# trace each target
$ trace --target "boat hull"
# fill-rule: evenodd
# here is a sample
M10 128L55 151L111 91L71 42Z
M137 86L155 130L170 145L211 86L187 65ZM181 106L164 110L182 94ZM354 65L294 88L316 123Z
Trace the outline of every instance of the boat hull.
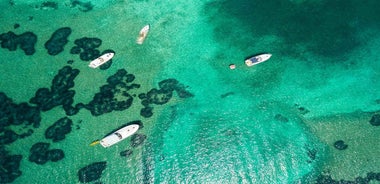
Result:
M150 29L150 25L149 24L145 26L140 30L139 35L137 38L136 43L139 44L143 44L144 41L147 36L148 33Z
M92 68L96 68L104 64L112 59L114 55L114 53L108 53L104 54L96 59L90 62L90 64L88 66Z
M268 60L269 60L272 55L270 54L259 54L261 55L257 55L250 58L246 60L245 59L245 64L250 67L251 66L264 62Z
M100 140L100 144L105 148L109 147L123 140L137 132L138 128L139 130L139 125L137 124L133 124L124 127L116 131Z

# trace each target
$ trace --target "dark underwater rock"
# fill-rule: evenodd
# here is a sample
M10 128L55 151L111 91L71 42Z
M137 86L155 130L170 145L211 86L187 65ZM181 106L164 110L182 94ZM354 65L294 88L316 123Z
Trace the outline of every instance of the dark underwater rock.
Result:
M102 40L98 38L92 38L85 37L78 39L73 42L76 44L76 45L84 50L91 50L97 48L102 44Z
M52 162L56 162L64 158L64 156L65 156L63 151L60 149L54 149L47 151L47 156Z
M99 57L100 55L101 57L100 52L100 51L96 49L89 49L91 50L86 50L80 53L79 56L80 54L80 59L84 61L91 61Z
M92 115L97 116L114 111L120 111L128 109L132 105L133 101L133 96L128 93L131 89L141 87L136 84L130 84L131 80L131 75L128 74L126 70L120 69L113 75L107 78L107 84L100 87L100 92L96 93L92 100L84 107L89 110L90 110Z
M165 92L169 92L176 91L178 96L181 98L186 98L193 97L193 94L192 94L186 90L186 88L183 84L179 83L176 79L169 78L171 79L166 79L162 81L159 82L160 91L161 90L163 90Z
M8 33L4 33L0 35L0 39L1 45L2 48L6 48L11 51L15 51L16 50L18 46L23 50L26 55L33 55L35 52L35 48L34 48L37 41L37 37L34 33L30 32L26 32L19 35L17 35L14 33L10 31Z
M189 98L194 96L193 94L186 90L186 87L182 84L178 84L175 89L175 90L177 94L180 98Z
M156 104L157 105L161 105L165 104L171 99L173 94L172 91L168 90L164 90L162 89L158 90L154 88L147 93L147 97L150 103Z
M49 143L38 142L31 147L30 152L29 161L34 162L41 165L45 164L48 160L47 152L50 145Z
M26 132L19 135L19 138L24 138L32 135L34 132L32 129L28 129Z
M93 9L94 5L92 5L92 3L90 1L86 2L82 2L78 0L73 0L71 1L72 7L78 7L79 10L83 12L87 12Z
M13 27L15 28L13 29L16 29L20 27L20 24L16 23L15 23Z
M39 127L41 119L40 112L37 107L33 107L28 104L24 102L17 104L13 103L13 100L7 97L4 93L0 92L0 133L2 133L0 137L0 144L9 144L15 141L19 138L23 138L32 134L29 131L25 133L20 132L19 131L20 135L18 135L14 132L6 127L13 125L18 126L22 126L26 129L28 125L33 125L34 129L35 128Z
M59 29L54 32L49 40L44 45L50 55L56 55L63 51L64 50L64 46L68 43L68 36L72 33L71 28L67 27L64 27Z
M49 1L46 1L44 2L40 5L40 9L46 10L51 9L55 10L58 9L58 3Z
M177 85L180 83L175 79L170 78L172 79L167 79L163 80L158 83L159 88L163 90L164 91L171 92L175 90Z
M34 97L30 99L30 103L36 104L38 108L42 111L47 111L55 107L60 105L65 106L64 110L65 110L67 115L72 115L80 110L74 111L70 108L73 102L73 98L75 94L75 90L70 90L70 88L74 87L74 81L75 77L79 74L79 69L73 69L69 66L66 66L60 69L58 74L54 78L51 85L50 90L47 88L42 88L38 89Z
M317 150L314 148L312 148L308 146L306 146L306 149L308 157L311 159L309 163L311 163L312 160L313 162L316 158L317 154Z
M153 114L153 107L147 106L146 106L140 110L140 115L143 117L148 118L152 116Z
M98 48L102 43L101 39L97 38L92 38L84 37L74 41L75 45L76 44L70 51L71 54L78 54L80 55L80 59L84 61L90 61L95 59L99 57L100 55L100 51L95 48Z
M284 116L280 114L276 114L275 117L276 120L281 122L285 122L283 123L289 122L288 118L287 118Z
M380 126L380 114L377 114L373 115L370 121L369 121L371 125L376 126Z
M231 95L234 95L236 93L232 92L228 92L219 96L222 98L225 98Z
M4 134L0 136L0 145L5 144L9 144L15 141L19 138L19 135L14 132L15 131L9 130L4 130L2 134Z
M146 135L140 134L134 134L133 136L132 134L131 141L131 145L132 147L136 147L142 144L143 144L143 143L147 137Z
M120 152L120 156L124 157L128 157L128 156L132 155L133 151L128 149L129 150L125 150Z
M72 120L66 117L65 117L63 118L62 118L57 121L52 125L45 131L45 138L48 139L52 139L54 143L55 142L59 141L64 139L66 134L70 133L72 129L72 124L73 124Z
M81 52L81 48L79 46L75 46L71 48L70 53L73 54L80 54Z
M30 150L29 161L34 162L40 165L42 165L46 163L47 161L51 161L56 162L64 158L64 153L63 151L59 149L55 149L49 150L50 145L49 143L39 142L32 146Z
M170 101L170 100L173 96L173 93L175 90L179 98L186 98L193 97L194 95L187 91L185 86L177 81L176 79L166 79L164 80L159 82L159 89L154 88L147 92L146 94L142 93L138 95L138 98L141 99L141 104L145 107L140 110L140 115L147 118L147 117L151 117L153 114L153 107L150 105L154 104L157 105L161 105L165 104Z
M14 106L13 117L11 124L18 125L16 124L21 124L22 122L26 122L26 126L27 125L33 124L33 127L38 129L41 119L40 111L35 107L33 107L28 104L24 102L23 102L19 104Z
M348 145L343 142L345 141L339 140L334 143L334 147L339 150L343 150L347 149Z
M95 162L85 167L80 169L78 172L79 181L82 183L85 183L94 181L99 179L100 178L103 171L106 167L106 162Z
M22 157L21 155L10 155L2 153L0 155L0 183L11 183L18 177L22 175L22 172L19 170L20 164Z
M361 177L359 176L354 179L354 181L351 181L342 179L338 181L333 179L332 178L330 175L320 175L314 183L319 184L367 184L371 182L372 181L376 181L374 180L380 181L380 173L370 172L368 173L367 173L366 177Z

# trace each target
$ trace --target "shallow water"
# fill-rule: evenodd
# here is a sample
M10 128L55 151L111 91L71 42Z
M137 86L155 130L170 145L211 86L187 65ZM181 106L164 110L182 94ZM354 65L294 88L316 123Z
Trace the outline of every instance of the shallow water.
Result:
M379 56L377 52L380 45L378 8L380 4L376 0L364 4L356 0L344 1L230 1L176 2L102 0L88 4L83 1L59 1L50 3L14 0L1 2L0 7L1 34L11 31L18 35L30 31L36 35L35 53L27 56L19 46L14 52L1 47L0 90L17 105L26 102L33 107L37 107L30 100L40 88L50 88L59 70L66 66L80 70L74 81L73 105L80 103L88 104L106 83L108 78L122 68L136 77L132 82L141 86L126 91L134 98L130 107L121 111L114 111L95 116L87 109L83 108L73 115L67 115L61 104L47 111L39 110L41 119L39 128L30 126L26 121L17 126L9 117L16 116L16 112L6 112L11 107L2 105L0 142L1 148L7 151L7 155L23 155L18 170L22 173L13 179L13 183L81 183L77 171L95 162L106 162L105 170L99 171L100 178L89 183L330 183L334 180L380 182L377 139L378 127L368 123L380 110ZM77 55L69 53L76 40L84 37L101 39L100 52L111 48L116 54L109 69L93 69ZM193 97L183 98L175 90L169 102L161 105L151 104L153 116L144 118L139 111L144 107L138 94L145 93L154 88L159 89L159 83L166 79L175 79L180 83L179 87L191 93ZM123 124L140 119L143 125L137 134L147 136L141 145L133 146L130 138L107 149L97 146L88 146L93 141L99 139ZM38 142L50 143L49 149L62 149L65 157L56 162L48 161L44 164L37 164L29 160L31 146ZM61 27L70 27L72 31L62 52L56 55L49 55L44 45L54 32ZM47 128L65 116L72 120L72 129L63 140L54 142L44 136ZM252 55L265 52L273 53L272 58L264 63L250 67L244 66L244 59ZM134 44L139 30L146 24L151 24L151 30L143 45ZM33 129L30 135L6 144L5 130L11 130L19 135ZM5 178L9 157L2 156L2 173L0 183L5 183ZM339 139L348 145L347 149L339 150L333 146ZM133 153L127 157L121 157L119 152L130 149ZM235 71L228 68L231 63L237 64ZM118 91L125 91L124 86L118 86ZM117 100L125 98L118 92Z

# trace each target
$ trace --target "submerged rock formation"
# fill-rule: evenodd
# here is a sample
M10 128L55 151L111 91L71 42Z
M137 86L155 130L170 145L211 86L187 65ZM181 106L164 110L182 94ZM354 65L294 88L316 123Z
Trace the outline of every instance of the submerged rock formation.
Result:
M148 92L146 94L144 93L139 94L138 97L142 100L141 104L145 107L140 110L140 115L144 117L151 117L153 114L152 110L153 110L152 104L158 105L162 105L167 103L172 98L174 90L180 98L188 98L193 96L194 95L187 91L185 86L177 81L176 79L167 79L160 82L159 83L159 89L154 88L152 89Z
M64 27L59 29L54 32L49 40L44 45L50 55L56 55L63 51L64 50L64 46L68 43L68 37L71 33L71 28L67 27Z
M65 117L63 118L62 118L57 121L52 125L45 131L45 138L54 140L52 141L55 142L56 142L64 139L66 134L70 133L72 129L72 124L73 124L72 120L66 117Z
M20 155L9 155L3 150L1 150L0 153L0 183L11 183L18 177L22 175L22 173L19 169L20 165L20 160L21 162L22 156Z
M30 150L29 161L34 162L40 165L42 165L46 163L47 161L51 161L56 162L64 158L64 153L63 151L59 149L55 149L49 150L50 145L49 143L39 142L32 146Z
M372 181L380 181L380 173L370 172L369 171L365 177L361 177L361 176L356 177L354 181L345 180L343 179L339 180L335 180L329 175L320 175L314 183L321 184L367 184L371 182Z
M103 171L106 167L106 162L95 162L85 167L80 169L78 172L79 181L82 183L85 183L94 181L99 179L100 178Z
M143 143L147 137L146 135L140 134L134 134L133 136L132 134L131 141L131 145L132 147L136 147L142 144L143 144Z
M72 7L77 7L80 11L85 12L87 12L93 9L94 6L90 1L84 2L77 0L71 0L71 3Z
M9 33L4 33L0 35L0 39L1 45L2 48L6 48L11 51L15 51L16 50L18 46L23 50L26 55L33 55L35 52L35 45L37 41L37 37L34 33L30 32L26 32L19 35L17 35L11 31L7 32Z
M124 157L128 157L128 156L132 155L133 151L128 149L120 152L120 156Z
M373 115L370 121L369 121L371 125L376 126L380 126L380 114L377 114Z
M4 93L0 92L0 145L10 144L20 138L24 138L30 136L34 131L28 128L31 124L35 129L39 127L41 121L41 117L40 112L36 107L33 107L28 104L24 102L17 104L13 103L13 100L7 97ZM22 126L21 130L25 132L16 131L19 133L14 132L10 127L12 126Z
M79 69L73 69L69 66L66 66L60 69L58 74L54 78L51 85L50 90L47 88L42 88L38 89L34 97L30 99L30 103L36 104L38 108L42 111L47 111L57 106L62 105L67 115L74 115L79 111L79 107L76 108L72 107L73 99L75 92L74 90L70 90L70 88L74 87L74 81L75 77L79 74Z
M339 140L334 143L334 147L339 150L343 150L347 149L348 145L343 142L345 141L341 140Z
M120 68L114 75L110 76L107 80L107 84L100 87L100 92L95 94L92 101L88 102L90 103L84 106L86 109L90 110L92 115L97 116L114 111L121 111L129 108L132 104L133 100L133 95L129 94L129 90L141 87L139 86L141 85L132 83L135 78L133 74L128 74L126 70Z
M84 37L74 41L74 43L77 45L73 47L72 48L70 52L72 54L78 54L80 55L80 59L84 61L90 61L95 59L100 56L100 51L96 49L102 44L102 40L98 38L92 38Z

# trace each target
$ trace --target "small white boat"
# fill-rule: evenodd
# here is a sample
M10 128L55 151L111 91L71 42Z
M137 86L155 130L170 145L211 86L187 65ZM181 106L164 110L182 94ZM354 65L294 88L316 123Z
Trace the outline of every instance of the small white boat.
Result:
M108 53L104 54L96 59L90 62L90 64L88 66L92 68L96 68L99 67L99 66L104 64L113 58L114 54L115 53L110 52L112 53Z
M251 66L267 61L272 55L273 54L265 53L267 54L263 54L257 55L245 60L245 64L250 67Z
M139 129L139 125L137 124L131 124L133 125L128 125L116 131L111 134L100 140L100 144L105 148L106 148L115 144L121 141L134 134Z
M137 44L143 44L144 41L150 29L150 25L149 24L145 26L140 30L139 35L136 41Z

